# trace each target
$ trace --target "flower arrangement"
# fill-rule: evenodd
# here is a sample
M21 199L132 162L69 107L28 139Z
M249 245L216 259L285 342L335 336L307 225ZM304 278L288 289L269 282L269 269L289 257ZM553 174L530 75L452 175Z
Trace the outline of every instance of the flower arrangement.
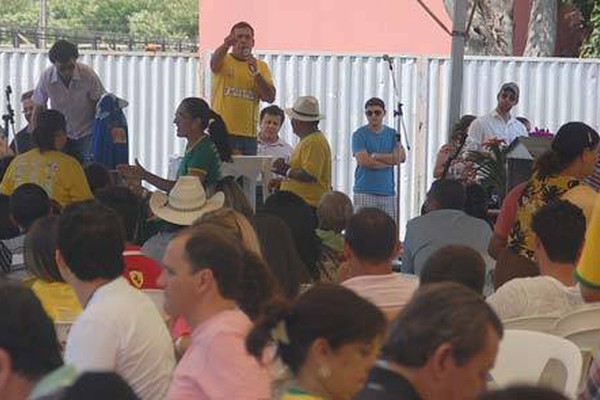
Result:
M554 137L554 133L553 133L548 129L540 128L536 127L533 131L529 133L530 138L531 137L544 138L550 139Z

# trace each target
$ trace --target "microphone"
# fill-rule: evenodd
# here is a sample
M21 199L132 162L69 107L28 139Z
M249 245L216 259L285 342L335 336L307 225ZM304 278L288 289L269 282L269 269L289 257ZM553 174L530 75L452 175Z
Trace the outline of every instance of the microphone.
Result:
M390 71L391 70L393 70L393 61L391 57L387 54L384 54L382 57L383 60L388 63Z
M12 93L12 89L10 85L10 84L6 86L5 92L6 98L8 103L10 103L10 96Z

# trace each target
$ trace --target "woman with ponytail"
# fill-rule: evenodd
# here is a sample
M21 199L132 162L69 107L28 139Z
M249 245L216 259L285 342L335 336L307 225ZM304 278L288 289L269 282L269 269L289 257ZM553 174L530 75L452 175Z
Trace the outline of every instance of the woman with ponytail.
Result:
M264 350L273 343L276 348L276 356L288 367L294 378L281 399L286 400L349 400L361 389L378 354L380 341L383 337L386 326L385 317L377 307L344 287L331 284L317 284L306 292L292 305L280 302L266 307L262 318L258 320L246 339L246 349L259 360L264 360Z
M508 248L499 257L495 275L495 287L499 286L506 281L516 277L540 275L536 262L534 236L531 227L531 222L534 214L545 205L559 199L569 191L579 185L581 180L592 174L594 170L600 137L594 129L582 122L570 122L563 125L558 131L552 142L550 150L541 155L536 161L533 174L527 183L519 200L515 222L510 232L508 240Z
M198 176L204 185L210 187L221 179L221 162L232 162L231 156L232 152L229 142L229 135L224 122L220 115L214 112L203 99L192 97L183 99L175 114L174 123L177 128L177 136L187 139L185 154L177 171L177 177L188 175ZM146 170L136 159L136 166L119 166L119 171L126 177L144 180L161 190L169 192L174 185L176 181L162 178Z

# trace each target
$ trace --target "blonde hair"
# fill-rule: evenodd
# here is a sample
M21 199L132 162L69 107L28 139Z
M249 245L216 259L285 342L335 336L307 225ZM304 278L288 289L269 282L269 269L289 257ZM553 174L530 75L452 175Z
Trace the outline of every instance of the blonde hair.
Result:
M352 202L346 194L338 191L331 191L324 194L319 201L317 209L317 215L319 222L319 229L341 233L345 228L354 211Z
M222 208L205 214L192 224L192 228L197 229L208 224L224 229L231 234L240 240L244 248L255 253L262 258L260 246L255 230L249 220L239 212L229 208Z

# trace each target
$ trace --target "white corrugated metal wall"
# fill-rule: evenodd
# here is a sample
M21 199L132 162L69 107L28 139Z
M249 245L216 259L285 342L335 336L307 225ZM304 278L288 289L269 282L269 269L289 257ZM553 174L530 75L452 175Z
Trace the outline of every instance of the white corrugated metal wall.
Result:
M207 58L184 54L169 55L157 54L85 53L81 60L96 69L108 90L129 100L131 104L126 111L131 131L131 158L136 157L151 170L166 176L169 156L181 152L184 143L175 137L171 120L178 102L186 96L202 94L209 98L211 79L207 65ZM322 126L330 141L334 155L333 180L335 189L351 194L355 164L350 151L351 132L364 123L363 104L369 97L378 96L385 100L389 108L393 107L394 99L390 75L386 64L380 57L353 55L327 55L265 53L260 56L270 65L277 87L276 105L290 106L298 95L311 94L319 98L327 118ZM494 107L496 92L503 81L516 81L521 88L521 99L516 109L517 114L527 116L535 125L555 130L567 120L582 120L597 128L600 124L598 112L600 83L598 77L600 62L585 60L546 59L466 58L464 75L463 113L482 114ZM402 222L417 214L427 186L431 183L436 151L446 140L447 115L450 62L443 58L396 57L395 70L405 114L405 120L412 149L402 170ZM34 85L47 62L46 54L33 51L0 49L0 89L11 83L15 94L15 109L19 110L17 99L20 94ZM296 142L287 122L282 135L289 141ZM0 100L0 111L5 112L5 101L3 95ZM395 125L391 112L387 116L387 124ZM18 117L17 128L24 123Z

